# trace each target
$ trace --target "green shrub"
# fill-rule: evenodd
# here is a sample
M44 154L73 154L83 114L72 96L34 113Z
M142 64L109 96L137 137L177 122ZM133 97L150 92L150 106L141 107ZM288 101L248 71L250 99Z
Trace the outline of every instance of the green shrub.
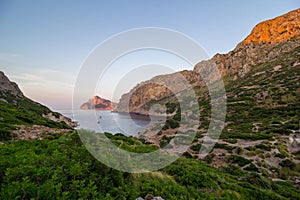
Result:
M237 139L254 140L258 140L271 139L272 137L272 135L271 134L255 133L243 133L245 134L239 133L222 133L220 136L221 139L235 138Z
M169 143L174 137L174 136L169 137L165 135L161 138L160 143L160 147L162 148L166 147Z
M180 125L181 124L177 121L173 119L168 119L167 118L166 123L170 128L174 129L179 127Z
M250 163L251 163L251 161L243 157L235 155L231 155L227 157L227 159L230 163L237 164L241 167L242 167Z
M280 153L277 153L276 152L275 157L278 157L282 159L285 158L285 155L284 155Z
M263 144L259 144L254 147L257 148L262 149L267 151L271 151L271 147L272 146Z
M177 110L177 106L178 107L180 106L176 103L171 102L167 102L165 105L167 109L166 112L167 114L171 114L175 112Z
M282 167L286 167L293 170L296 166L296 164L289 159L286 159L284 160L278 164Z
M200 144L197 144L193 145L189 148L192 150L196 152L200 150L202 145Z
M250 163L250 165L244 168L246 171L258 172L258 168L252 163Z
M216 143L214 147L214 148L218 148L227 150L228 152L232 152L232 151L234 148L226 144Z
M236 144L237 143L237 139L233 138L234 139L227 139L223 140L225 141L232 144Z
M163 197L165 199L176 199L180 200L191 199L220 199L224 197L234 197L229 194L238 194L238 198L245 199L257 198L270 199L282 199L287 198L300 199L299 193L293 185L272 183L271 188L268 182L265 184L266 179L249 176L239 167L230 165L221 169L217 169L199 160L189 158L180 158L176 161L163 169L156 172L140 173L130 173L117 171L106 166L97 160L86 150L77 134L71 134L66 136L58 135L51 139L41 140L8 142L0 146L0 199L17 199L22 197L24 199L105 199L135 199L140 196L144 197L148 194L152 194ZM107 133L105 133L112 142L118 141L130 149L148 148L152 148L152 145L146 145L134 138L124 136L119 134L115 136ZM190 157L191 155L184 153L184 156ZM167 135L164 139L169 140Z

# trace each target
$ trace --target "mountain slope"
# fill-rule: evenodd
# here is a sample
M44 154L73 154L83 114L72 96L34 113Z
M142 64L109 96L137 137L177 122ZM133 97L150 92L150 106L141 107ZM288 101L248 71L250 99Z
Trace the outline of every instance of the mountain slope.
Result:
M21 125L29 126L32 127L32 125L41 125L31 128L31 132L45 132L49 129L44 129L43 127L55 128L60 129L71 129L75 124L69 119L65 117L58 113L51 111L49 108L31 100L24 96L17 84L12 82L7 78L3 72L0 72L0 80L1 84L0 89L0 140L4 140L11 139L13 136L18 138L20 133L27 132L28 129ZM24 139L29 139L25 137Z
M180 72L190 81L198 100L198 104L192 101L186 89L178 86L177 96L184 96L187 104L191 105L191 110L187 117L194 120L199 120L200 125L197 130L192 130L197 135L185 156L199 158L198 154L210 122L210 98L208 90L197 71L204 69L211 63L215 63L222 75L227 97L227 114L225 126L219 140L212 151L204 160L218 167L235 165L247 171L255 171L265 176L290 181L294 184L299 186L300 180L300 126L299 122L300 110L299 104L300 100L300 41L299 37L300 33L279 39L271 38L268 42L263 40L251 41L252 35L263 31L257 29L264 29L266 24L286 23L285 19L293 19L289 23L284 25L288 31L293 30L294 24L299 24L300 18L295 16L299 16L300 8L283 16L262 23L253 30L251 34L232 51L225 55L218 54L209 61L202 61L195 66L194 70ZM176 115L169 118L161 131L157 131L158 126L138 137L164 148L168 144L174 144L172 138L178 134L185 134L177 132L177 126L184 116L180 116L179 101L174 94L161 86L157 86L161 82L174 81L176 87L176 74L169 74L156 77L139 85L121 98L119 105L121 106L129 102L129 111L147 114L151 104L159 104L167 110L170 109L170 104L175 105ZM276 30L271 29L273 35L277 35ZM195 113L200 112L200 117ZM117 109L122 110L122 106ZM156 81L157 85L152 84Z
M227 54L216 54L211 60L198 63L193 70L187 70L171 74L163 75L155 77L148 81L139 84L128 93L122 96L116 109L116 111L123 112L135 112L145 114L149 113L145 106L149 102L165 98L185 89L181 80L177 74L182 74L193 87L200 86L205 86L199 72L207 67L208 63L214 63L219 70L222 77L228 77L233 80L244 76L251 71L253 66L270 61L274 60L280 55L290 51L300 45L300 32L298 28L300 23L300 16L299 18L300 8L277 18L260 23L245 40L238 44L235 49ZM284 23L281 27L285 27L285 31L280 30L274 28L269 30L267 24L274 26L279 23ZM264 36L261 40L260 33L263 33L268 30L271 36L266 42ZM259 37L257 40L251 39L251 38ZM168 85L169 88L160 85Z
M259 44L274 43L288 41L292 39L298 39L300 38L299 34L300 24L300 9L299 9L292 11L287 14L277 17L273 19L262 22L255 26L251 33L242 43L243 44L255 43Z

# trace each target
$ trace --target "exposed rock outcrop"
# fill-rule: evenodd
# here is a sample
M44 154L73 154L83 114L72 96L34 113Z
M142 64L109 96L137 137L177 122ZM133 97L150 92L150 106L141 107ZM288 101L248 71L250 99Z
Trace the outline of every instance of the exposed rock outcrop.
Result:
M176 73L158 76L139 84L128 93L122 96L116 109L119 112L132 112L146 114L145 105L152 101L156 101L173 95L187 88L187 85L192 87L205 85L205 84L201 77L199 72L205 70L210 65L215 65L219 70L221 77L230 76L230 78L234 80L250 72L253 66L276 59L281 54L290 51L300 45L300 33L299 29L300 21L300 9L298 9L282 16L261 23L256 26L248 37L243 41L232 51L226 54L216 54L213 58L208 61L203 61L195 65L194 70L186 70ZM179 74L180 74L190 83L186 85Z
M55 134L63 134L63 135L71 133L74 130L70 129L61 129L51 128L43 126L37 125L30 126L24 125L18 125L18 129L12 131L12 139L16 140L20 139L25 140L31 140L40 139L38 140L44 139L50 135Z
M86 110L90 109L103 110L111 110L115 108L117 104L109 100L105 99L102 98L98 96L94 96L94 98L93 99L89 99L88 102L85 103L80 106L80 109Z
M183 71L172 74L163 75L157 76L147 81L143 82L139 84L128 93L123 95L122 96L120 101L117 107L116 111L121 112L128 112L133 113L148 114L147 106L144 105L151 101L156 101L166 97L170 96L179 92L188 87L193 87L200 83L201 77L199 73L194 73L188 70Z
M3 92L8 92L18 97L22 97L23 98L25 97L21 90L19 88L17 84L13 82L11 82L5 74L1 71L0 72L0 92L5 91Z
M41 115L43 116L43 117L51 120L57 122L65 122L68 126L72 127L76 127L78 124L70 119L71 118L65 117L65 116L58 113L57 112L57 116L56 116L52 114L54 113L50 112L46 114Z
M298 9L290 12L284 15L277 17L273 19L264 21L255 26L251 33L242 43L243 44L257 43L258 44L265 44L269 43L270 44L279 42L288 41L292 39L300 38L300 8Z
M159 196L155 196L155 197L152 195L148 194L148 196L147 194L145 198L139 197L135 199L137 200L165 200L163 198Z

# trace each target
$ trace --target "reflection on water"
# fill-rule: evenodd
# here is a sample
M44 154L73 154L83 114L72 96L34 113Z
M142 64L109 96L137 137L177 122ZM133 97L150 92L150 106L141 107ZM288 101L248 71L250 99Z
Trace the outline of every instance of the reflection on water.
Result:
M150 117L132 114L124 114L116 113L109 111L82 110L61 110L57 112L59 112L75 121L79 122L79 129L86 129L101 133L105 132L114 133L121 133L125 135L135 135L140 132L144 132L148 128L156 123L162 123L166 120L161 117Z

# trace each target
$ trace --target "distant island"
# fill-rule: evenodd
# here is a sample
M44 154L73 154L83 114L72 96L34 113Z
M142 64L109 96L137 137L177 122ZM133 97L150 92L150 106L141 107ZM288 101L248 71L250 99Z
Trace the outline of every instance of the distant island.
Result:
M112 110L116 108L117 104L117 103L111 101L100 97L98 96L94 96L93 98L88 100L87 102L82 104L80 107L80 109L85 110L89 110L93 109L98 110Z

